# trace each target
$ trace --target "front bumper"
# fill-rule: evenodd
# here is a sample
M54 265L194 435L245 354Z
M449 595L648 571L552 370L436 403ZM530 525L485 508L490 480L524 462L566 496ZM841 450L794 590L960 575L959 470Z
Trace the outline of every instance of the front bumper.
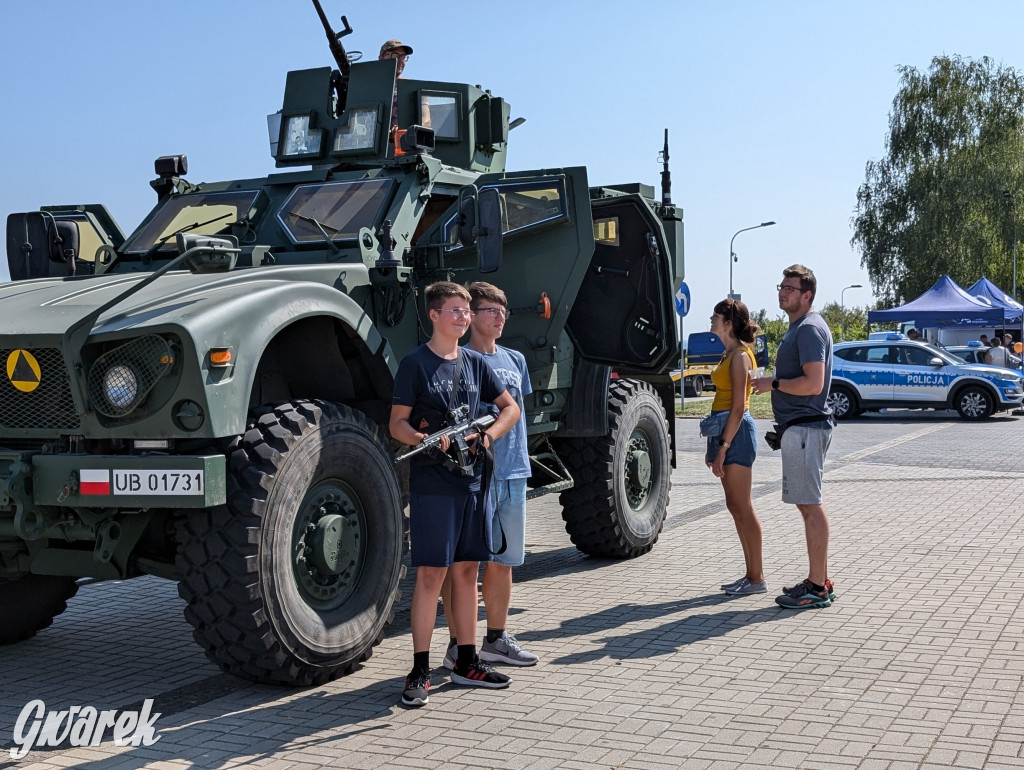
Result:
M24 452L0 451L0 511L14 509L26 512L42 507L123 509L174 508L206 508L226 502L226 464L224 455L102 455L80 454L52 455Z

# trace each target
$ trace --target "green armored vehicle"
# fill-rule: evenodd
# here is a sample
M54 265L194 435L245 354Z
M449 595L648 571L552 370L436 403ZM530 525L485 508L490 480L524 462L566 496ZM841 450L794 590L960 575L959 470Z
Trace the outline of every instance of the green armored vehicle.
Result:
M506 172L511 111L501 98L472 85L396 78L396 60L350 62L339 40L352 29L335 33L320 10L337 66L288 73L282 109L269 117L271 151L279 171L266 177L203 184L187 181L184 155L156 160L156 207L127 237L102 205L51 206L7 218L7 253L13 281L0 289L0 643L17 642L48 626L85 579L124 579L147 574L178 581L195 639L224 671L257 681L298 685L316 684L348 672L380 642L398 597L406 535L404 484L386 428L398 361L431 334L421 292L433 280L489 280L506 290L512 311L503 342L526 355L534 391L526 401L533 495L559 492L567 532L581 552L625 559L646 553L656 543L666 512L674 452L672 371L680 355L671 294L683 273L681 212L643 183L590 188L584 167Z

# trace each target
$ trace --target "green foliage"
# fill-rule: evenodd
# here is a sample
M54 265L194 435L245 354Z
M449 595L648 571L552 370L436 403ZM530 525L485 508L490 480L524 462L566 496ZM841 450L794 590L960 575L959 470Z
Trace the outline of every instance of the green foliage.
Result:
M842 306L837 302L832 302L825 305L820 312L832 331L834 341L866 339L868 334L867 308L848 307Z
M865 183L858 189L852 244L860 250L875 293L884 307L899 304L922 294L944 273L966 287L984 275L1001 287L1011 285L1015 208L1024 197L1024 76L985 57L975 60L939 55L926 73L907 66L900 68L901 86L890 111L886 158L867 162Z

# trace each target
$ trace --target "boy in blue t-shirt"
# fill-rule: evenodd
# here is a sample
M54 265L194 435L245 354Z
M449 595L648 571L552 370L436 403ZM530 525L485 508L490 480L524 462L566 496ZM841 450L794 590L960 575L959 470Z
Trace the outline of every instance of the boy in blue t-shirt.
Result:
M447 572L452 574L452 607L459 645L451 680L457 684L491 688L507 687L510 679L479 660L475 649L477 609L476 577L480 561L490 559L491 550L487 535L490 530L489 511L481 484L482 463L476 462L473 475L469 477L420 455L410 460L410 507L411 561L417 572L411 605L411 623L414 652L413 667L406 680L401 702L408 706L422 706L428 702L430 679L429 651L438 597ZM430 340L402 358L396 378L389 427L392 438L413 447L441 426L429 424L428 415L445 415L451 405L466 405L472 418L482 415L481 402L493 403L499 410L496 420L476 439L487 448L512 428L520 417L518 405L479 353L459 348L458 342L471 325L471 296L463 286L445 280L425 288L425 307L434 329ZM448 450L448 442L442 439L441 452ZM415 412L416 424L410 422Z
M499 546L503 534L508 548L502 553L496 554L485 564L482 591L486 612L487 630L479 658L489 663L503 663L516 666L532 666L538 662L539 656L522 648L506 628L513 581L511 568L523 565L525 557L525 517L527 481L531 474L523 397L532 393L526 361L521 353L497 344L508 316L506 295L501 289L487 282L474 282L467 287L472 298L473 319L471 323L471 335L466 347L481 353L519 406L520 416L512 430L495 443L493 452L495 465L490 492L494 504L496 524L492 539ZM450 669L454 666L456 650L455 627L449 605L449 580L442 590L445 600L445 612L452 638L443 664Z

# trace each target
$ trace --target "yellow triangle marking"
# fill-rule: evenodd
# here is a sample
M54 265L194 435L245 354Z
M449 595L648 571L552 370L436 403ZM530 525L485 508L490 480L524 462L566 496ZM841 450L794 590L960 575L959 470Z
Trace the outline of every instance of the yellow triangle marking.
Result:
M22 349L16 349L7 356L6 369L8 378L14 387L22 392L28 393L33 391L39 386L41 378L41 368L37 360L29 351Z

